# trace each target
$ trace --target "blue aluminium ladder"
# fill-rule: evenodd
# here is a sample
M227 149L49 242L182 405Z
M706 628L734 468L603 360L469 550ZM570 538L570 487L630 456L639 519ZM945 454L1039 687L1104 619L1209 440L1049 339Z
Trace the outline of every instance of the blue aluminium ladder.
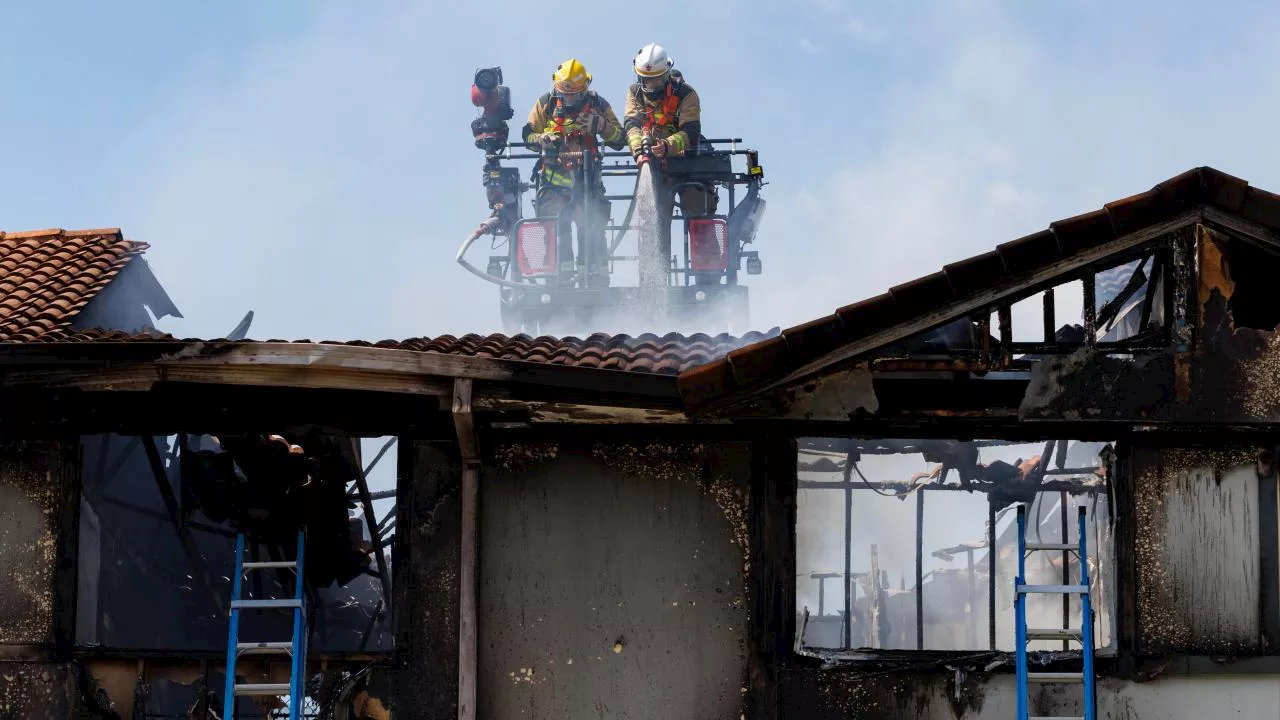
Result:
M295 561L244 562L245 533L237 534L235 561L236 565L230 609L223 720L234 720L237 698L241 696L289 696L289 720L301 719L303 696L303 676L306 665L305 607L303 562L305 543L305 532L299 529ZM293 636L291 641L239 642L238 636L240 612L247 609L291 609L293 614ZM236 682L235 670L238 657L247 655L291 655L291 671L289 683L240 684ZM248 570L290 569L296 574L293 598L269 599L241 599L242 580Z
M1078 545L1062 543L1026 543L1026 505L1019 505L1017 509L1018 539L1018 570L1015 582L1015 611L1017 694L1017 720L1051 720L1047 718L1033 718L1028 715L1028 683L1078 684L1082 686L1084 714L1079 720L1096 720L1093 625L1086 547L1086 510L1082 505L1078 509ZM1079 595L1081 600L1081 626L1079 630L1069 628L1027 629L1026 599L1029 594ZM1025 560L1028 552L1036 551L1074 552L1078 554L1081 581L1076 585L1026 585ZM1036 640L1077 640L1082 646L1082 672L1061 672L1029 673L1027 643ZM1066 513L1065 502L1060 511Z

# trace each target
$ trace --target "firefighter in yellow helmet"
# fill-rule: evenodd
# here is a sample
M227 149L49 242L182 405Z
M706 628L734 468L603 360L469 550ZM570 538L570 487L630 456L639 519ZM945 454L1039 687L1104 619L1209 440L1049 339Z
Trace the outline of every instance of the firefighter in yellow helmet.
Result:
M591 227L584 229L582 207L569 207L573 192L575 160L561 160L559 154L597 148L597 141L619 151L625 146L622 127L610 104L589 88L592 78L578 59L570 59L562 63L554 73L552 89L538 98L530 112L522 134L525 143L558 151L543 157L537 166L538 182L535 207L538 217L556 217L567 208L581 238L588 243L593 268L580 268L587 273L592 286L608 285L607 261L604 228L610 213L610 203L604 199L603 181L599 175L586 181L596 184L598 190L591 211ZM573 251L567 244L560 244L570 251L559 258L561 274L575 270Z
M702 139L700 101L697 93L673 67L674 63L664 47L652 42L640 50L633 60L633 67L637 82L630 86L624 110L624 128L632 154L639 158L644 137L651 137L651 152L659 158L678 157L695 148ZM687 188L681 192L681 205L686 216L715 212L718 203L714 190L708 193L696 188Z

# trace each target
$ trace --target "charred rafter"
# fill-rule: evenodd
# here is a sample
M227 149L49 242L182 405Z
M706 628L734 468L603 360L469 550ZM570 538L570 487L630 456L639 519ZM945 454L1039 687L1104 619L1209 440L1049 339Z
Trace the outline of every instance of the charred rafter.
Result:
M155 437L145 437L142 442L157 487L166 507L170 519L174 526L184 551L191 562L194 570L214 601L215 606L221 614L226 614L226 604L214 586L206 564L186 526L177 500L174 494L160 456Z

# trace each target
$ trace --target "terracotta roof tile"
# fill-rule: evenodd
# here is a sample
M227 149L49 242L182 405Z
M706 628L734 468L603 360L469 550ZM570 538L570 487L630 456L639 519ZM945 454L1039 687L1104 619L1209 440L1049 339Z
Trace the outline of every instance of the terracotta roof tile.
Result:
M992 251L944 266L943 271L949 279L954 293L958 296L965 296L989 287L992 278L1005 278L1006 272L1003 258L997 250Z
M945 272L940 271L891 288L889 292L898 311L905 315L913 316L953 299L953 292L950 281Z
M1046 229L1021 238L996 245L996 250L1003 262L1004 267L1010 274L1021 274L1029 272L1050 260L1057 260L1060 256L1058 241L1052 230Z
M781 338L736 350L725 358L683 372L678 383L686 405L694 407L735 392L748 391L784 377L793 369L808 365L872 333L887 330L932 309L944 306L1042 269L1058 261L1204 205L1231 212L1280 232L1280 196L1248 186L1247 182L1208 167L1198 167L1164 181L1148 191L1109 203L1100 209L1051 223L1049 228L997 246L995 250L944 266L942 271L899 286L889 292L837 309L836 314L782 331Z
M148 248L148 244L125 240L117 228L67 231L56 229L0 233L0 340L14 341L35 340L52 331L68 329L76 315L134 258L140 255Z
M1105 208L1051 223L1050 230L1057 245L1057 251L1067 256L1104 244L1118 237L1109 210ZM1042 259L1036 266L1044 264ZM1153 219L1143 225L1156 221Z
M1248 192L1249 188L1247 181L1217 171L1203 172L1201 178L1203 185L1203 199L1206 203L1230 212L1240 212Z
M1272 227L1280 226L1280 196L1257 188L1249 188L1246 193L1239 213L1246 219Z
M431 338L411 338L406 340L358 341L321 341L321 343L383 348L602 369L675 376L684 370L713 361L736 349L778 336L779 328L766 332L752 332L742 336L696 334L687 336L675 333L662 336L647 334L638 336L595 334L583 339L572 337L567 338L469 334L459 337L448 335ZM17 341L114 343L121 342L223 343L284 342L307 343L311 340L230 341L219 339L182 339L163 333L133 333L96 329L74 332L49 328L37 338L10 338Z

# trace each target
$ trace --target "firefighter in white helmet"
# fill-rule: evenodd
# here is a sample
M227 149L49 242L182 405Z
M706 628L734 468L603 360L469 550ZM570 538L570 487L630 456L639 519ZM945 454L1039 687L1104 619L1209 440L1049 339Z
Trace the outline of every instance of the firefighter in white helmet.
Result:
M624 137L621 125L609 103L589 88L592 78L578 59L570 59L561 64L553 75L552 89L538 98L530 112L522 134L525 142L533 146L554 147L561 151L571 152L596 149L598 141L617 150L624 148ZM558 160L551 156L539 161L540 180L535 201L536 214L541 217L555 217L570 204L574 184L573 161ZM569 208L579 229L579 236L590 244L593 268L582 268L589 276L589 283L594 286L608 285L607 261L604 228L610 213L610 203L604 199L603 180L598 176L586 181L598 184L599 190L592 212L592 228L583 228L581 207ZM575 267L573 255L559 258L561 273L572 272Z
M652 43L642 48L632 61L637 82L630 86L625 105L623 125L631 152L639 158L646 135L651 139L650 151L658 158L679 157L697 146L702 139L700 118L701 110L698 94L673 67L674 63L662 45ZM681 192L681 205L686 216L715 212L717 198L715 192L707 193L695 188L687 188Z

